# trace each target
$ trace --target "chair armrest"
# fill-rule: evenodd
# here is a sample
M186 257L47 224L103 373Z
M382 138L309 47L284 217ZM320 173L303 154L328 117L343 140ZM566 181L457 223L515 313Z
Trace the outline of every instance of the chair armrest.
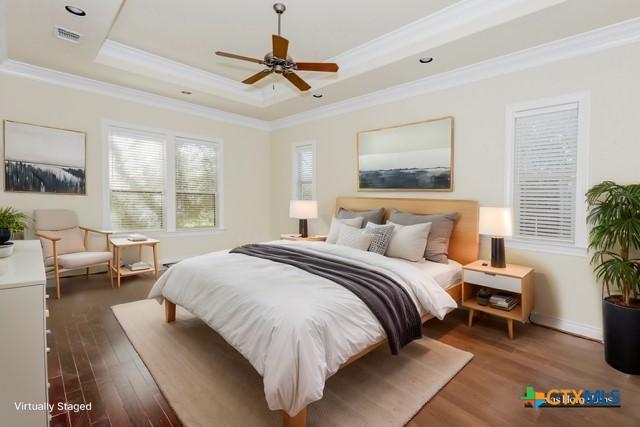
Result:
M90 232L106 235L108 236L109 235L114 233L113 231L107 230L100 230L82 226L79 226L80 229L85 231Z
M49 240L53 242L56 242L62 239L61 237L54 236L48 235L44 233L39 232L35 232L34 234L35 236L43 238Z

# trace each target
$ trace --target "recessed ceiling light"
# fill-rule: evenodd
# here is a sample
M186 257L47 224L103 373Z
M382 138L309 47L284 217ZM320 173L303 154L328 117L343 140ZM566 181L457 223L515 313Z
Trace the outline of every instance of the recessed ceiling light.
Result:
M190 95L193 93L190 91L184 90L180 92L183 94L186 95Z
M312 95L314 96L313 97L318 99L323 97L323 94L317 93Z
M70 5L65 6L65 8L69 13L70 13L77 16L86 16L86 12L78 7Z
M423 57L419 59L419 61L420 63L425 64L429 63L433 61L433 58L431 57Z

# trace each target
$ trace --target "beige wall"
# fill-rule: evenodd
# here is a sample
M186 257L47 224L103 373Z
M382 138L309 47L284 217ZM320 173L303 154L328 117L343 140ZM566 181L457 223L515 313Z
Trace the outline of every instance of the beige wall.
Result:
M224 223L226 231L215 235L180 237L161 237L159 248L159 259L170 259L230 247L238 244L267 238L269 228L270 178L269 151L269 132L214 121L206 118L176 112L23 78L0 75L0 121L5 119L86 132L87 164L87 194L83 196L0 192L0 206L12 206L30 213L36 208L68 208L76 211L82 223L88 226L102 227L102 165L101 144L103 119L125 122L137 125L185 132L189 134L222 139L224 143ZM1 174L0 188L4 189L4 174ZM0 151L3 144L0 131Z
M585 91L591 91L589 185L607 179L626 183L639 181L640 143L637 130L640 107L640 86L636 83L640 70L640 45L634 45L556 63L383 105L373 107L273 132L271 138L272 197L271 201L272 235L296 231L296 223L288 218L287 208L291 193L291 146L294 142L313 140L317 142L317 194L321 219L310 222L311 232L325 232L329 224L336 196L358 194L355 190L356 174L355 141L356 131L451 115L455 117L455 190L450 193L365 193L360 195L376 195L441 198L476 199L484 206L501 206L504 202L505 109L508 104ZM533 266L536 270L536 311L538 321L588 334L598 335L601 324L600 291L594 280L586 257L555 255L522 250L508 249L507 255L510 262ZM483 242L482 256L487 257L487 245Z

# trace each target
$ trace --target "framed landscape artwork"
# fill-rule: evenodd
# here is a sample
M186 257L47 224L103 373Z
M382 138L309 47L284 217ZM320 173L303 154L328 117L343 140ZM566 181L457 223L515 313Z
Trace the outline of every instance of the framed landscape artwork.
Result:
M4 151L5 191L24 192L78 194L86 194L85 153L85 132L80 132L33 125L24 123L9 121L4 121Z
M358 132L357 141L358 183L358 191L453 191L453 117L444 117L431 120L392 127Z

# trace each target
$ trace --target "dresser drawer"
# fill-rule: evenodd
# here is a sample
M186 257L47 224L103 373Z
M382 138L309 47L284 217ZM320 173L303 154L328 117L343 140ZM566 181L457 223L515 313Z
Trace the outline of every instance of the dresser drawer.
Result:
M498 275L470 270L464 269L464 282L486 286L492 288L503 290L516 293L522 293L522 282L520 278Z

